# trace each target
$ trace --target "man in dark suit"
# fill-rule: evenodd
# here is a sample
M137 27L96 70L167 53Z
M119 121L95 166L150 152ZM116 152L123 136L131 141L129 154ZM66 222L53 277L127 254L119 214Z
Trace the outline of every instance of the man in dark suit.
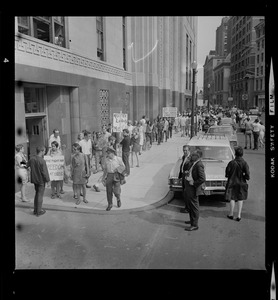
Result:
M49 182L50 180L49 174L46 163L43 157L45 153L45 147L41 146L42 147L37 147L36 150L37 155L33 156L27 163L27 167L30 167L31 171L31 183L33 183L35 188L34 209L34 214L37 216L43 215L46 211L42 209L43 197L45 189L45 183Z
M188 213L187 202L185 198L186 196L184 190L185 186L184 182L186 173L190 168L191 163L190 156L190 151L188 146L186 145L183 146L183 151L184 155L182 157L182 162L180 166L179 177L178 175L179 180L181 177L182 179L183 195L185 203L185 207L180 210L181 213Z
M190 221L185 221L186 224L190 224L191 226L184 229L188 231L198 230L199 208L199 201L198 196L196 192L206 180L205 176L204 167L203 163L201 162L202 152L199 150L195 150L191 155L191 159L192 165L190 168L188 176L185 179L185 189L184 189L186 197L188 210L189 210Z

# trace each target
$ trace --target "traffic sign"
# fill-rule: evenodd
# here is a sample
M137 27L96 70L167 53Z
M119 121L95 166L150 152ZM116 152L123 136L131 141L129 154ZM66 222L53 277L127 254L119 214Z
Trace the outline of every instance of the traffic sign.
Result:
M242 100L248 100L248 94L242 94Z

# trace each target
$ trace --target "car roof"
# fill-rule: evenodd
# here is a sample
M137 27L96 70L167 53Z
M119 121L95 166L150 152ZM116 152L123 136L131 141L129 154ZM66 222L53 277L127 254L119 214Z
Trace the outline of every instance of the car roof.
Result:
M228 137L223 135L217 135L203 134L205 135L196 136L192 137L188 142L187 145L190 146L226 146L230 147L230 143Z

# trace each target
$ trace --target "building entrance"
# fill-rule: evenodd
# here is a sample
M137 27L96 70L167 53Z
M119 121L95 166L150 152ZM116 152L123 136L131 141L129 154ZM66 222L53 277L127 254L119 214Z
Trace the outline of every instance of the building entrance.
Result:
M27 151L28 159L29 161L30 157L36 154L36 147L41 146L46 146L46 136L45 127L44 125L46 121L45 116L42 116L38 117L27 117L26 120L26 124L27 144Z

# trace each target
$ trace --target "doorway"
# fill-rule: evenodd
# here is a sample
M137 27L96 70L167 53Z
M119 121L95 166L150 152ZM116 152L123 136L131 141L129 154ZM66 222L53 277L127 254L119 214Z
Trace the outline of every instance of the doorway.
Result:
M45 146L45 138L46 136L44 123L46 122L45 117L46 116L42 116L38 117L32 117L26 118L26 124L27 144L27 152L28 160L34 155L36 154L36 147L41 146Z

